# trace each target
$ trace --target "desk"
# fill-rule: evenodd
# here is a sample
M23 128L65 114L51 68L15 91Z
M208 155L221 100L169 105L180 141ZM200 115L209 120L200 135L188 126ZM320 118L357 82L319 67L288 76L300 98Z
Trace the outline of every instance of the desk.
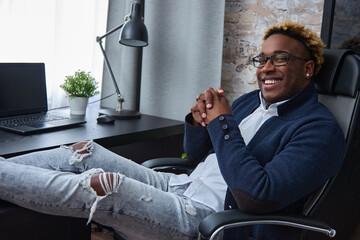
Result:
M55 131L30 135L22 135L9 132L4 130L0 130L0 155L6 158L35 151L53 148L66 144L71 144L78 141L91 139L103 146L107 148L119 148L122 156L129 157L121 153L127 152L129 156L140 152L143 156L146 148L154 154L159 154L159 148L163 149L167 149L172 142L167 139L177 135L176 139L182 138L184 131L183 122L169 119L146 115L142 115L140 119L126 120L116 120L114 124L97 124L97 120L99 107L98 104L89 104L85 118L87 123L76 127ZM79 219L67 217L52 216L31 211L0 200L0 239L26 239L30 240L65 239L73 240L90 239L90 227L85 225L86 219ZM69 114L69 109L55 110L65 114ZM182 148L182 140L177 140L178 145ZM143 145L151 145L147 148Z
M9 132L4 130L0 130L0 156L7 158L18 155L35 151L49 149L63 145L71 144L78 141L92 139L104 147L108 148L155 139L184 134L184 123L180 121L157 117L143 114L140 119L124 120L116 120L114 124L97 124L96 118L98 117L98 112L99 108L98 103L89 104L85 118L88 123L79 126L66 129L43 133L39 133L31 135L22 135ZM69 115L69 109L57 110L58 111Z

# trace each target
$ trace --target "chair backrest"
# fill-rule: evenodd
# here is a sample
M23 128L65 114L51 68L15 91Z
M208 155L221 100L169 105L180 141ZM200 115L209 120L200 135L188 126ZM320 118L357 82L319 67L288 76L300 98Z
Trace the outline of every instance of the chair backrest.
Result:
M346 152L344 157L346 157L353 131L358 117L360 93L359 89L360 85L360 57L351 51L349 50L324 49L324 63L322 68L318 75L314 79L316 88L319 94L319 101L330 109L342 128L346 141ZM311 215L324 198L335 180L336 176L331 179L315 194L308 200L304 207L303 211L304 215Z

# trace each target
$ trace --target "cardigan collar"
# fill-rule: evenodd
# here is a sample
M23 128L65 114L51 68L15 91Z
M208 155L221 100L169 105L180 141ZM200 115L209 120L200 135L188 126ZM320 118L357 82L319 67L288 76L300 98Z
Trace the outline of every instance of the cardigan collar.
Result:
M278 114L280 117L289 118L297 118L300 112L304 112L308 111L310 106L314 104L318 103L318 95L315 89L315 86L312 80L306 87L286 102L278 106Z
M306 87L294 96L287 100L283 103L277 106L278 116L283 118L294 119L298 117L300 113L309 111L310 106L314 104L318 103L318 95L315 89L315 85L312 80ZM250 114L258 108L261 103L260 96L260 90L256 90L252 92L250 99L251 99L251 103L249 103L249 110L244 112L244 118Z

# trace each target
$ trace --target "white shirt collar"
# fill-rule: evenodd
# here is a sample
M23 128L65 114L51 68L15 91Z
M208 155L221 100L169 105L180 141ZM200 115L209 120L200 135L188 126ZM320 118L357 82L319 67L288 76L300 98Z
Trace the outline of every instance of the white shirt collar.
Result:
M261 91L259 91L259 94L260 104L265 111L268 110L273 109L277 109L278 106L288 101L289 99L282 101L270 104L268 108L265 107L268 105L268 104L264 98L263 97Z

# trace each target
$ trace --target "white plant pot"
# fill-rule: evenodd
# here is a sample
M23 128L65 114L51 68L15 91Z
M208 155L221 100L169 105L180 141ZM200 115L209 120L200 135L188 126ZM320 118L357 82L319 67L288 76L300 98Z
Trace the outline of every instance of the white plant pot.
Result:
M70 114L73 115L84 115L86 114L86 110L88 101L88 98L86 97L79 97L71 98L69 97L70 110Z

